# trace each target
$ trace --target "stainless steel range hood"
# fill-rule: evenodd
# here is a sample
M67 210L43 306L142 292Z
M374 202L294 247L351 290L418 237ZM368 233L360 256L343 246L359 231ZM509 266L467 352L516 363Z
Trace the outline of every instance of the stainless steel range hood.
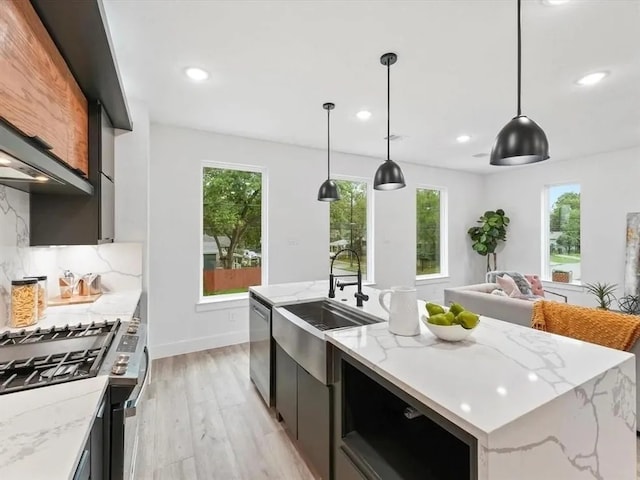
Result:
M93 186L85 179L65 166L59 161L36 146L37 143L24 136L5 123L0 121L0 183L29 193L48 193L93 195Z

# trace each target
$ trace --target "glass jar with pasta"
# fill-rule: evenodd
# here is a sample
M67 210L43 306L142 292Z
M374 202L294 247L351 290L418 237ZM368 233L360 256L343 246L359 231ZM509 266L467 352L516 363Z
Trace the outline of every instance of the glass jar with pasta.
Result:
M11 283L11 311L10 322L11 326L19 328L33 325L37 320L38 310L37 306L38 292L38 284L36 279L24 279L20 280L13 280Z
M37 301L38 307L38 311L37 315L39 320L45 318L46 314L46 310L48 306L48 295L47 280L47 276L31 276L23 278L27 279L33 279L37 280L38 288Z

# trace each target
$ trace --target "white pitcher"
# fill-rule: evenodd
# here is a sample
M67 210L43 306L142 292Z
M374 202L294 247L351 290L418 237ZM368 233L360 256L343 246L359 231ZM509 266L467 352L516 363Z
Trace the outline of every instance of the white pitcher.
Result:
M390 289L384 290L379 294L379 300L381 307L389 313L389 331L394 334L404 336L414 336L420 334L419 318L416 289L412 287L404 286L395 286ZM384 299L387 295L391 293L390 308L385 304Z

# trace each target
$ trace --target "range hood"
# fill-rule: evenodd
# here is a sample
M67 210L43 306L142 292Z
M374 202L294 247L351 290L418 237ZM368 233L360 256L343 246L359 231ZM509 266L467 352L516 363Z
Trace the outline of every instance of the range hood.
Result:
M31 193L49 193L87 195L93 195L93 186L85 179L65 166L58 160L38 148L36 142L23 135L4 122L0 122L0 184L4 185Z

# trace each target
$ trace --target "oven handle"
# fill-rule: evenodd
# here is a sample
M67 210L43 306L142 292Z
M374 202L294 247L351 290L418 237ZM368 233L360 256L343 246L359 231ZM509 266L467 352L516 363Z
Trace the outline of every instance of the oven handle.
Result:
M126 401L124 407L124 414L125 418L131 417L136 415L138 404L144 393L146 387L148 374L150 369L149 358L149 354L147 346L145 346L144 351L146 362L146 367L145 374L142 385L138 394L135 399Z

